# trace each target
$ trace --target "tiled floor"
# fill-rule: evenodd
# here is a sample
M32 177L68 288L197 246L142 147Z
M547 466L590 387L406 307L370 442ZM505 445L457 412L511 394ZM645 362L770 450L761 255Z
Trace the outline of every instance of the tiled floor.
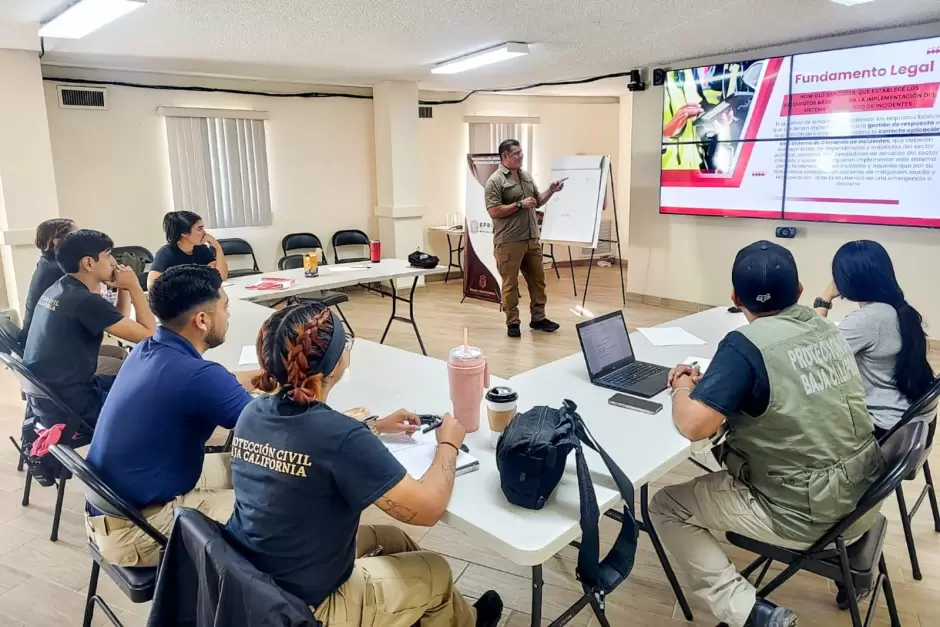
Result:
M77 480L69 483L58 543L48 541L55 495L53 489L33 487L30 507L21 507L23 475L15 470L16 454L6 436L18 437L23 408L14 378L0 371L0 534L0 627L59 627L80 625L90 565L85 546L82 490ZM580 320L568 309L581 303L573 297L566 268L560 281L549 275L549 316L565 325L559 333L550 336L525 333L521 340L508 341L497 306L469 300L461 305L459 282L433 283L418 295L416 313L430 355L441 358L458 341L459 329L469 326L474 342L484 348L495 374L506 377L578 351L573 325ZM528 627L531 593L528 569L514 565L443 524L431 529L405 527L421 546L449 557L459 589L472 599L491 587L500 592L507 608L504 627ZM913 523L925 580L913 581L895 502L891 498L882 509L891 522L886 545L886 555L904 627L937 627L940 623L940 537L935 531L926 506ZM608 598L608 616L613 626L678 627L685 623L647 537L641 536L636 568L628 581ZM784 586L773 598L799 612L802 625L849 626L849 617L835 608L833 591L826 580L803 573ZM553 618L578 597L580 588L573 576L576 554L570 547L545 565L544 617ZM368 293L354 292L345 311L360 336L377 340L387 319L388 302ZM588 309L597 315L620 307L616 269L594 269ZM127 626L144 626L149 606L130 604L104 575L99 587ZM654 325L686 314L679 311L632 303L625 310L631 326ZM408 326L396 325L389 337L390 344L416 352L418 346ZM680 482L701 473L694 466L685 463L652 487ZM696 616L695 625L712 626L716 622L699 601L690 598ZM611 543L616 533L614 522L603 520L601 541ZM582 611L571 624L583 627L597 624L589 611ZM373 508L364 515L364 521L389 523L389 519ZM745 552L729 547L737 563L749 561ZM888 625L887 612L882 607L873 624ZM920 480L905 485L912 499L922 484ZM95 625L108 624L98 611ZM577 268L581 290L585 268ZM935 366L940 362L940 355L933 354Z

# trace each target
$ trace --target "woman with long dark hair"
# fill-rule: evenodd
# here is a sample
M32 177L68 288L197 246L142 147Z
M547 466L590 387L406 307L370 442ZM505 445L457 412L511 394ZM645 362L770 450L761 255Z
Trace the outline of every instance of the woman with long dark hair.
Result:
M227 527L228 537L255 566L272 577L279 586L303 600L325 627L412 627L497 627L503 605L496 592L486 592L472 608L455 588L450 567L442 556L420 550L403 530L394 526L359 525L361 512L373 504L401 522L432 527L443 515L454 485L456 458L466 432L449 414L435 433L438 440L433 463L420 481L411 477L375 434L414 432L419 418L402 409L385 418L360 421L331 409L326 399L348 368L352 338L347 336L342 323L321 303L305 303L276 311L263 325L256 344L261 373L252 384L271 395L255 399L243 411L234 430L231 467L236 506Z
M66 218L54 218L40 223L36 229L35 244L41 253L29 286L24 311L23 326L20 341L25 346L35 307L39 299L48 288L64 275L55 258L55 253L62 239L77 228L73 220Z
M860 240L847 243L838 250L832 262L833 281L816 304L817 312L826 317L833 301L837 296L858 303L860 308L848 314L840 324L840 329L854 353L865 387L868 406L876 427L876 436L881 436L897 423L908 407L926 393L934 380L934 374L927 360L927 340L921 315L907 301L897 280L890 256L880 243L869 240Z
M205 230L202 218L196 213L189 211L171 211L164 216L163 227L167 243L158 250L151 265L147 279L148 289L161 274L171 267L190 264L207 265L216 269L224 280L228 277L228 268L224 253L218 241Z

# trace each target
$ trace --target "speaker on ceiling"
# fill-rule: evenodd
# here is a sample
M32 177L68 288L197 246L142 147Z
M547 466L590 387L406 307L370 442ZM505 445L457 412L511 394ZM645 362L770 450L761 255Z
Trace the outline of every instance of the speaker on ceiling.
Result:
M652 74L654 86L661 86L665 84L667 74L667 70L660 68L654 69Z

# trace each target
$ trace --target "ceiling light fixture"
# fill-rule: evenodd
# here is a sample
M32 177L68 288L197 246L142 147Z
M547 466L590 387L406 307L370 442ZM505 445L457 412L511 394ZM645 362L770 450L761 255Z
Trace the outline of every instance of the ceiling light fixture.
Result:
M847 6L853 6L872 2L875 0L830 0L833 2Z
M504 61L520 56L529 54L529 45L522 43L510 42L488 49L460 57L437 65L431 71L435 74L453 74Z
M145 5L147 0L78 0L56 16L42 25L38 34L43 37L70 39L78 39L119 18Z

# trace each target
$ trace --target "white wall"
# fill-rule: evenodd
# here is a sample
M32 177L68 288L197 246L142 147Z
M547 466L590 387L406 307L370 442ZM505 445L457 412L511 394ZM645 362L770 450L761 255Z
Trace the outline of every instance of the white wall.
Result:
M162 216L173 208L164 119L156 113L157 106L232 108L270 111L266 128L274 225L266 227L214 231L216 237L239 236L251 241L263 271L275 269L282 237L289 232L304 231L314 232L327 244L332 233L343 228L358 228L372 233L375 198L372 100L276 98L121 87L109 87L109 111L63 110L57 106L56 83L46 81L45 88L61 216L73 217L80 225L106 231L118 245L140 244L154 251L163 243ZM265 88L242 82L241 89Z
M700 303L721 305L729 303L731 267L735 253L746 245L760 239L774 240L775 227L785 223L771 220L731 219L658 215L662 105L662 88L651 88L633 97L628 291L637 293ZM940 337L940 292L935 271L940 253L940 230L910 228L788 222L806 231L794 240L776 240L792 251L798 263L804 288L804 302L809 303L829 284L832 257L839 246L854 239L873 239L883 244L891 254L899 279L908 299L935 326L928 330L933 338ZM935 35L940 34L940 23L928 26L830 39L730 56L676 63L673 67L686 67L735 59L749 59ZM841 302L837 314L845 313L850 305Z
M164 121L156 112L157 106L204 107L264 110L271 113L266 125L274 223L271 227L217 231L216 236L239 236L251 241L264 271L273 269L280 254L280 240L287 232L312 231L326 241L340 228L359 228L375 236L375 153L372 101L335 98L313 100L109 87L109 111L62 110L57 106L56 83L47 81L45 86L61 216L72 217L82 225L107 231L118 245L141 244L155 251L163 242L161 219L165 212L173 210ZM445 223L447 213L464 213L468 126L462 119L468 115L541 117L541 123L536 130L534 173L542 186L547 185L553 156L579 153L610 154L617 160L619 103L616 98L568 98L512 96L477 96L460 105L435 106L433 119L418 121L422 184L425 195L425 227ZM156 76L85 72L77 77L154 83ZM433 234L429 243L438 256L446 257L446 242L441 234ZM207 83L193 78L157 77L164 83ZM246 89L268 89L263 83L228 83L224 86ZM285 85L279 88L296 92L304 87ZM441 98L443 94L422 94L422 97Z
M615 172L618 159L618 131L620 108L617 98L563 98L559 97L479 95L460 105L435 106L433 119L419 120L419 126L426 197L425 226L444 225L448 213L464 214L466 174L466 156L469 146L469 127L464 121L464 116L501 116L540 117L540 123L535 127L533 176L543 189L549 184L552 157L579 153L609 155L613 157ZM435 254L445 260L447 255L446 239L441 233L433 233L428 241ZM421 97L442 98L442 94L424 93Z

